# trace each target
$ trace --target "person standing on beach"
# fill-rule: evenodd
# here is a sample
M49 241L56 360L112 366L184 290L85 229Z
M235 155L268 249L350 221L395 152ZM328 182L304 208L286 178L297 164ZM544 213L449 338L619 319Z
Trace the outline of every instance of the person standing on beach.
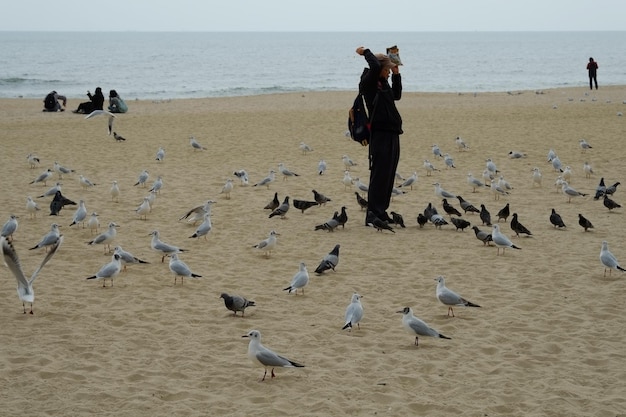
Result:
M595 87L597 91L598 87L597 78L597 73L598 65L596 61L591 57L590 56L587 66L588 73L589 77L589 81L590 89L593 89L593 83L595 83Z
M394 102L401 99L402 89L401 77L398 66L386 55L373 53L368 49L361 46L356 49L356 53L364 57L370 67L363 72L359 85L359 91L363 95L368 111L370 123L371 137L369 143L370 178L368 196L368 208L365 221L366 225L373 223L376 218L387 223L393 223L392 219L387 212L390 204L396 170L398 165L400 154L400 144L399 135L403 133L402 126L402 119ZM391 85L387 81L391 74Z

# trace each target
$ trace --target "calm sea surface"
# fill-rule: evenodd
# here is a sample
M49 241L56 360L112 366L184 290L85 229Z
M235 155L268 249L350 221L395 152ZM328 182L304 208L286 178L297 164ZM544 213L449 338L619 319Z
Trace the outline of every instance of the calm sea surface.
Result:
M355 90L365 61L354 52L357 46L366 46L377 52L384 52L385 48L397 44L404 64L402 68L404 90L411 92L471 92L529 90L587 85L586 63L591 55L599 64L598 80L600 85L626 85L626 32L490 32L332 33L236 32L168 33L100 32L88 33L66 32L0 32L0 98L43 98L47 92L54 89L70 97L84 97L86 91L101 85L106 95L110 89L115 89L126 99L161 99L235 96L290 92Z

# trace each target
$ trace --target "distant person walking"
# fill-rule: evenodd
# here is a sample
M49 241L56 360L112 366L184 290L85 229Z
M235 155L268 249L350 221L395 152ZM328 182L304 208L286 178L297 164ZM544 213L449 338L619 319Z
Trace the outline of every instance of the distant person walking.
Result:
M596 61L591 57L589 59L589 63L587 64L587 68L589 77L589 81L590 89L593 89L593 83L595 83L595 87L597 91L598 87L597 78L597 73L598 65Z

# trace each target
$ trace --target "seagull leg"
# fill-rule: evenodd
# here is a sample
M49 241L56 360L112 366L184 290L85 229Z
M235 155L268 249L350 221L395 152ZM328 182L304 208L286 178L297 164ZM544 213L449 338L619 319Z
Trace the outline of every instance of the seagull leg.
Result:
M264 381L267 373L267 368L265 368L265 370L263 378L262 377L261 382Z
M26 314L26 311L25 302L23 302L23 314Z
M272 368L271 373L271 378L274 378L275 377L274 368Z
M31 315L34 315L33 308L33 303L31 303L31 307L30 312Z
M418 336L415 337L415 343L414 341L415 346L418 346Z

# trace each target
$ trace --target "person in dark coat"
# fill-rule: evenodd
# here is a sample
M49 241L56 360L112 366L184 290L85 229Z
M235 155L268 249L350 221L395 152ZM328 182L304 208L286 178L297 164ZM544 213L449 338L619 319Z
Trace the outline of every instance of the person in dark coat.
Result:
M597 77L597 75L598 64L591 56L587 65L589 80L590 89L593 89L593 83L595 83L595 87L597 91L598 88Z
M100 87L97 87L93 96L88 90L87 95L89 97L90 101L80 103L77 109L72 112L74 113L89 114L95 110L103 110L103 106L105 98Z
M400 144L399 135L403 133L402 126L402 119L394 102L401 99L402 91L402 82L397 63L393 63L387 55L372 53L368 48L358 47L355 52L365 58L369 67L363 72L359 85L359 91L364 97L370 120L371 137L369 143L370 176L368 196L368 207L365 224L370 224L377 218L383 222L394 223L392 219L387 212L390 204L396 170L398 165L400 154ZM391 85L387 81L391 74Z

